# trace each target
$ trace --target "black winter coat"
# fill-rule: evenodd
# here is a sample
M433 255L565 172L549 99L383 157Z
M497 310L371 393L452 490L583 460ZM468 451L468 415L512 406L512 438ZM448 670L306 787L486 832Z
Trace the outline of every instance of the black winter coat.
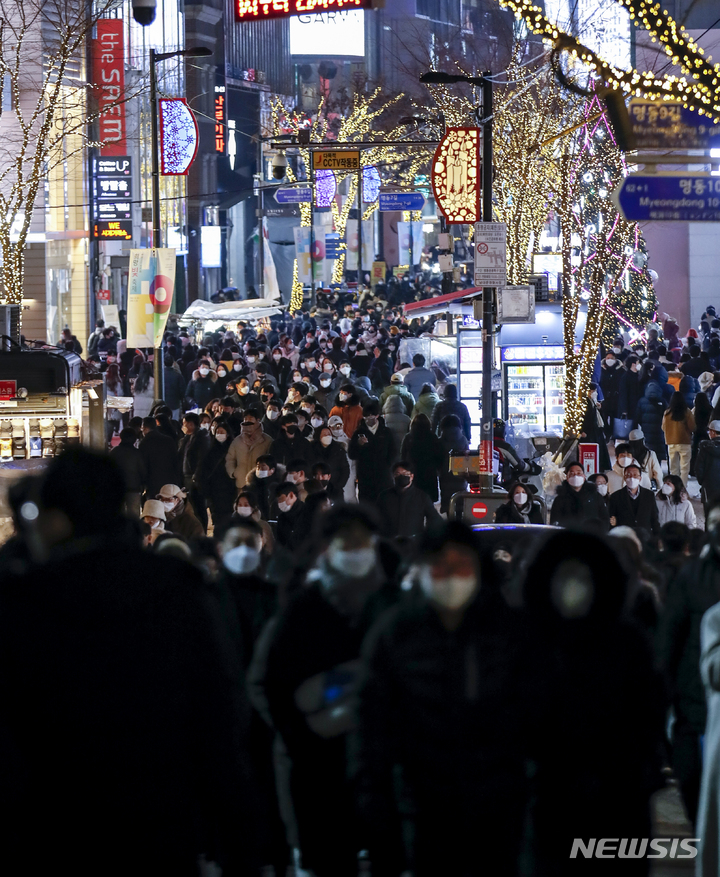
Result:
M533 501L528 514L529 521L526 522L524 518L518 509L517 504L511 499L506 503L498 507L495 513L495 523L505 523L522 524L526 523L535 524L545 524L543 512L539 503Z
M603 396L603 400L601 404L602 415L605 421L606 426L612 428L612 418L617 417L620 392L620 385L623 374L622 366L616 365L612 369L602 366L600 376L600 385Z
M664 434L662 428L663 417L666 407L661 388L654 380L647 385L643 398L639 401L636 414L636 420L643 430L647 447L655 452L660 462L667 456Z
M377 499L377 506L386 526L385 534L394 537L417 537L421 535L426 527L442 520L426 492L413 485L405 489L394 487L382 492Z
M197 428L194 433L182 437L178 445L178 453L182 470L184 484L187 488L192 484L201 462L208 450L211 438L207 431Z
M566 527L570 527L579 525L586 521L597 520L602 521L606 529L609 527L609 514L607 506L603 498L598 494L594 484L590 482L584 482L579 491L575 491L565 480L560 485L551 509L550 523Z
M618 409L618 416L633 419L634 423L637 424L636 414L638 404L642 395L642 390L640 382L640 374L623 368L619 386Z
M403 441L401 452L401 459L407 460L413 464L415 472L414 485L427 493L432 501L436 502L438 498L438 477L445 464L446 456L445 451L438 437L430 431L411 430Z
M305 504L298 499L288 512L278 512L276 528L276 538L278 543L289 551L297 551L303 546L311 531L312 523L305 508Z
M318 442L313 441L310 445L310 464L321 462L325 463L331 468L331 482L341 493L347 482L350 473L347 453L341 444L334 440L327 448Z
M358 703L358 727L351 745L351 771L355 779L357 805L369 839L371 858L381 875L403 872L401 819L397 799L397 775L402 775L403 811L413 813L415 842L414 857L423 874L475 874L478 841L483 844L488 872L497 875L516 874L515 858L520 845L525 801L525 787L522 731L523 682L521 637L514 635L515 623L501 600L485 589L469 606L457 630L446 631L436 611L423 599L414 599L388 611L368 635L363 649L365 670Z
M669 587L664 610L661 614L656 637L656 651L659 663L668 678L678 719L690 725L698 735L704 733L707 714L705 692L700 673L700 628L703 614L720 600L720 564L715 554L711 552L705 556L688 560Z
M615 526L628 526L634 528L642 528L656 536L659 535L660 528L658 510L654 493L647 488L639 487L639 496L633 501L627 488L623 487L612 494L609 500L609 515L617 520Z
M173 368L164 368L164 400L167 406L174 412L181 409L184 395L186 387L186 383L182 375Z
M0 827L4 861L9 873L19 873L30 855L34 874L51 874L59 861L73 861L73 872L81 877L195 873L198 854L226 853L230 872L232 862L254 845L244 743L249 720L242 669L226 623L197 570L188 563L142 551L129 542L114 540L65 557L72 574L57 576L58 558L16 580L5 578L0 595L0 696L3 706L0 756L4 766L3 789L14 800ZM40 825L44 841L36 843Z
M228 521L233 511L233 504L238 492L234 479L228 475L225 466L225 458L231 442L230 436L225 443L220 443L214 437L207 452L201 461L196 474L196 481L199 491L207 501L212 514L214 527L218 533L223 524Z
M204 409L211 400L220 397L220 389L217 385L217 381L210 375L205 377L198 375L198 377L193 379L188 383L185 394L188 400L193 403L188 407L196 407Z
M695 476L703 489L703 493L706 503L711 504L720 499L720 439L708 439L700 443L695 464Z
M146 492L148 497L154 499L162 487L167 484L182 485L182 476L176 444L171 438L154 429L149 432L140 442L139 449L146 467Z
M439 434L440 430L440 425L444 417L451 415L456 415L460 420L462 430L468 441L471 441L471 418L467 406L462 402L458 400L442 400L434 407L432 418L432 431Z
M120 468L125 479L126 490L129 492L138 493L142 492L145 486L147 473L144 459L139 449L135 447L133 443L121 441L121 443L111 450L109 456Z
M256 471L254 470L249 473L246 483L257 499L258 507L262 518L267 521L274 517L275 493L275 489L283 481L277 471L265 478L257 478Z
M348 453L349 458L357 462L357 476L359 500L374 502L382 491L392 486L390 467L392 463L394 451L394 442L392 434L381 418L375 434L370 431L364 421L361 422L350 441ZM359 440L362 435L367 439L367 443L361 444Z
M293 438L289 439L282 431L272 443L269 450L270 454L275 457L277 463L286 467L296 459L310 460L310 443L297 432Z

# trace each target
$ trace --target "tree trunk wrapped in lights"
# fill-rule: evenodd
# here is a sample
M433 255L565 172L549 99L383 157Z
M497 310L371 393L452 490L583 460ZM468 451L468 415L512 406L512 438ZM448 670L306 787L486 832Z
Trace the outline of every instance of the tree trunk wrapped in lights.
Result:
M617 315L626 303L631 278L645 289L651 314L654 307L652 283L646 268L635 265L635 254L642 244L638 225L622 219L609 195L625 174L623 154L614 142L605 117L596 96L585 105L587 122L573 136L559 162L561 184L555 202L560 221L563 270L562 298L565 357L565 432L567 436L580 437L588 402L589 390L603 332L607 321ZM574 341L581 308L586 312L586 321L583 336L579 344Z

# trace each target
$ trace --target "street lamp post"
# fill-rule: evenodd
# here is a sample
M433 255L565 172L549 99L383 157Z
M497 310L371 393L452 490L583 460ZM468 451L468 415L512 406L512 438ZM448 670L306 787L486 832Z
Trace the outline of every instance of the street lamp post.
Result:
M420 77L420 82L427 84L449 84L465 82L482 88L482 107L483 117L480 121L483 131L482 180L482 212L483 222L493 222L492 194L493 172L493 85L491 72L485 72L482 76L476 77L445 73L441 71L429 71ZM489 450L489 455L484 454L485 459L492 461L493 428L492 395L492 374L494 357L495 288L483 288L482 301L482 337L483 341L482 374L481 447ZM480 473L480 485L484 490L493 491L493 476L491 471Z
M158 112L157 101L157 78L156 65L161 61L175 57L206 57L212 54L211 49L204 47L194 47L170 52L157 52L154 48L150 48L150 90L152 155L151 161L152 201L152 249L162 248L162 241L160 215L159 152ZM164 400L164 373L162 355L162 347L154 347L153 374L156 400Z

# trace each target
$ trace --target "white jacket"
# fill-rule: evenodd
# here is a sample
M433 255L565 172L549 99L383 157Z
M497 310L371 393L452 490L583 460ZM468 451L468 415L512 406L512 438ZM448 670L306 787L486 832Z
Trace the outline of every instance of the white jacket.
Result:
M685 499L679 503L675 503L660 493L656 498L658 509L659 521L661 526L670 521L676 521L684 524L693 530L697 525L696 517L693 506L689 499Z

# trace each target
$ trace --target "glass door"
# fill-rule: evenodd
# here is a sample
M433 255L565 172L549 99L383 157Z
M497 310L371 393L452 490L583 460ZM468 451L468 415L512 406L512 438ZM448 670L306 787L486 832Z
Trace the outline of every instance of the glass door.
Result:
M546 430L563 432L564 421L564 365L560 364L544 365L545 375L545 408Z
M507 395L507 409L508 421L516 427L521 426L528 426L540 431L545 431L545 378L543 365L526 365L506 365Z

